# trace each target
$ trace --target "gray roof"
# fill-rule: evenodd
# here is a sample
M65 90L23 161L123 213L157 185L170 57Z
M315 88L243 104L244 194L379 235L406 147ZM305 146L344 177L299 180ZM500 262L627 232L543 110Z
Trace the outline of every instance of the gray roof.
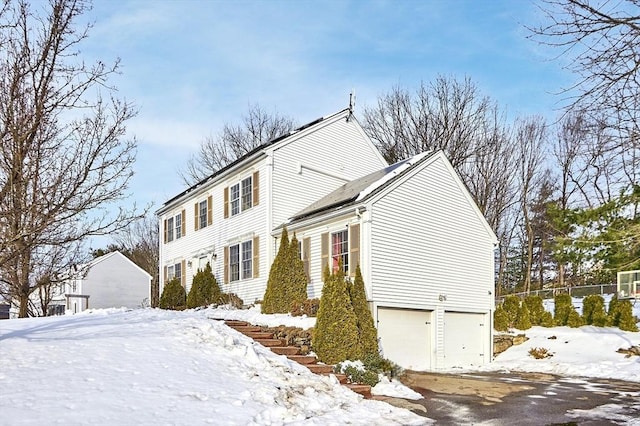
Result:
M430 157L434 153L429 151L399 162L349 182L343 185L327 195L303 209L290 218L289 223L326 211L333 208L335 209L349 205L359 201L363 201L378 192L400 176L405 174L409 170L426 158Z

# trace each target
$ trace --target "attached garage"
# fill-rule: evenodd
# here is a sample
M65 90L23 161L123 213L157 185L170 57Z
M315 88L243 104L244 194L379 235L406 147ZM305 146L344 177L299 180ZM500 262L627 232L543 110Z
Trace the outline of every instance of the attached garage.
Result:
M392 360L405 369L420 370L430 370L432 354L432 311L387 308L379 307L377 311L377 325L380 344L384 357Z
M485 334L485 314L458 312L448 312L444 311L444 367L447 368L474 365L478 365L484 363L485 344L487 340Z

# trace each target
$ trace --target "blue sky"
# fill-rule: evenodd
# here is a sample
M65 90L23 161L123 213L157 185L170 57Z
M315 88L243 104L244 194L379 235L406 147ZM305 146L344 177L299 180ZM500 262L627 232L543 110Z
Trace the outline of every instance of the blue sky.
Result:
M346 108L351 90L356 92L356 115L367 105L373 105L378 97L398 85L410 90L441 75L459 78L470 77L482 92L496 101L512 118L520 114L539 114L553 118L562 98L554 93L571 82L571 77L552 56L559 52L551 52L528 40L525 26L541 22L541 13L534 2L505 0L345 1L208 1L96 0L93 10L85 16L95 24L81 52L86 59L122 60L122 74L111 80L119 89L119 95L137 105L140 114L128 125L129 133L138 139L138 158L131 187L132 199L141 204L154 203L154 210L185 188L177 173L205 137L217 134L226 122L237 123L250 105L259 104L263 109L292 117L301 124Z

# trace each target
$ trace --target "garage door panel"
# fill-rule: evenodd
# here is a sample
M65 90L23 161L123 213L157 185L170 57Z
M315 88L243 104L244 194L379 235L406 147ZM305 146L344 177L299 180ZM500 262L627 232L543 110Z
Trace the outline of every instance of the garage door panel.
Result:
M414 310L390 308L378 308L378 335L380 339L380 344L384 357L389 359L406 369L421 370L429 370L431 366L431 341L432 337L431 330L432 324L431 311Z
M485 318L485 314L457 312L444 312L444 345L445 367L457 367L482 364L484 360L484 337L485 331L484 326Z

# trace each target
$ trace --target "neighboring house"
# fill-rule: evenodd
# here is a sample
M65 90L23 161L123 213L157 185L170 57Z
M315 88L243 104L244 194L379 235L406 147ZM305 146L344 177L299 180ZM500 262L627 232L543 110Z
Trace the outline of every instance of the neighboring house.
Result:
M494 307L494 251L497 240L469 193L442 152L425 154L388 166L349 111L344 111L313 122L285 136L265 144L167 202L158 212L162 236L160 247L161 285L177 275L188 292L194 274L209 261L224 291L236 293L248 304L263 298L270 266L276 253L283 224L300 240L301 254L309 280L308 292L309 298L319 298L322 290L322 272L325 265L336 268L340 259L350 276L360 264L384 356L407 368L426 370L490 362L492 355L492 315Z
M70 279L64 282L56 292L49 306L49 315L65 314L65 312L78 313L90 308L101 308L118 307L135 308L149 304L152 276L138 266L117 250L105 255L98 257L89 262L74 269L70 274Z

